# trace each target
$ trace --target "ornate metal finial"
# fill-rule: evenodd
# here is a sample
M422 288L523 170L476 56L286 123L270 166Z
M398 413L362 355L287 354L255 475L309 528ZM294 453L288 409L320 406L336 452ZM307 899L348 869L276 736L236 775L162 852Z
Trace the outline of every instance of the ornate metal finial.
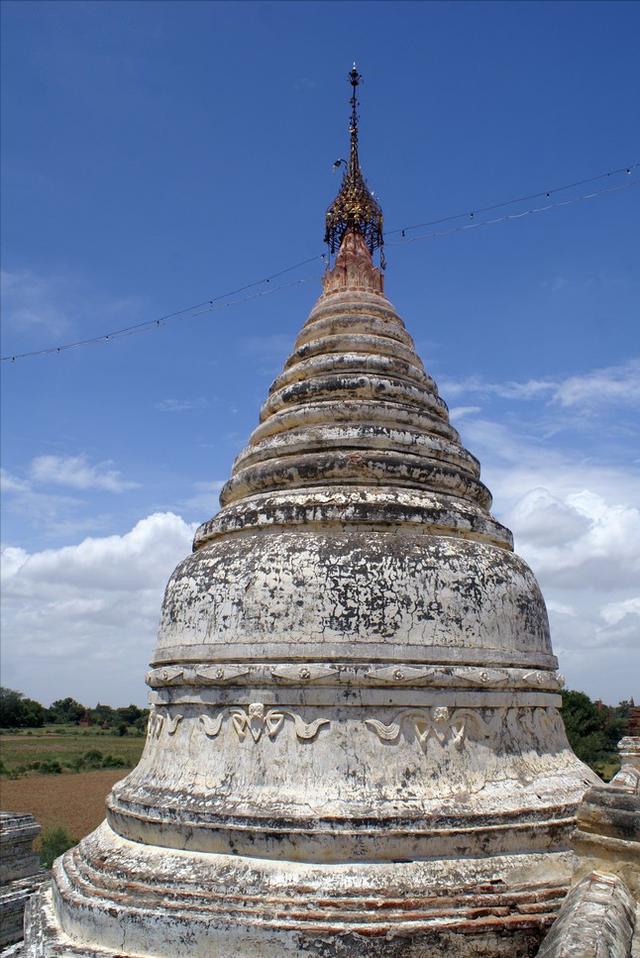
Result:
M358 153L358 102L356 91L362 79L354 63L348 76L352 87L350 127L350 151L349 162L338 160L334 165L335 169L344 164L344 172L341 187L337 197L327 211L326 220L325 240L332 255L340 248L343 237L351 229L361 234L371 254L378 247L382 252L383 244L383 216L381 208L369 190L360 167ZM381 252L381 265L384 265L384 258Z
M349 74L349 78L352 86L351 107L352 108L350 126L350 152L349 171L352 172L359 169L358 150L358 115L357 111L358 103L356 92L357 87L362 79L362 76L358 73L355 62Z

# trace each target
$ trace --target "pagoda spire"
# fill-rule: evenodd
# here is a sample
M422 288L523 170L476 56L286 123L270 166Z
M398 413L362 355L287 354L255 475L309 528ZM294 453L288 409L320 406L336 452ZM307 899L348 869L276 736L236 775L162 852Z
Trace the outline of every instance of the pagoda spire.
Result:
M352 108L350 126L349 130L350 134L350 151L349 172L352 177L356 177L360 173L358 151L358 100L356 94L356 90L362 78L358 72L354 63L352 69L349 74L350 81L352 86L351 107Z
M358 109L357 88L363 79L354 64L348 76L352 88L350 126L350 151L348 163L343 160L336 161L336 166L345 165L343 177L339 193L327 211L326 220L325 240L332 255L338 251L345 235L349 232L357 232L362 236L371 254L377 249L381 249L381 264L384 268L383 243L383 218L382 209L368 188L360 167L358 149Z

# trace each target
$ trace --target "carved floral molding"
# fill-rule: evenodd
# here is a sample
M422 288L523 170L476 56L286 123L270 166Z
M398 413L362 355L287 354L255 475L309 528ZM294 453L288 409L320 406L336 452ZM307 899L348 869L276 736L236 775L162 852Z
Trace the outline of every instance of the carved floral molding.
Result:
M417 741L425 753L430 743L446 748L462 749L468 739L478 740L495 738L505 726L512 739L546 741L557 736L564 740L564 728L558 709L551 707L504 707L479 709L437 706L422 708L407 708L397 713L389 724L374 718L365 718L362 723L383 742ZM303 741L313 741L322 727L333 725L332 720L324 717L307 723L296 712L278 707L268 707L258 702L245 706L232 706L221 709L216 715L200 714L197 720L207 738L217 738L227 720L241 742L249 736L256 743L264 736L271 740L275 739L287 721L292 722L297 738ZM185 717L180 713L170 715L154 710L149 718L148 735L149 740L158 739L163 731L172 737Z
M431 738L443 746L451 745L459 750L463 747L468 728L472 727L474 732L481 737L490 737L496 730L494 726L502 723L505 709L497 709L492 720L489 724L474 710L462 708L452 710L447 707L434 707L429 709L415 708L401 711L389 725L375 719L366 719L364 724L375 733L381 741L392 742L399 740L401 733L409 731L417 740L425 752Z
M252 703L246 709L238 707L224 709L214 718L204 715L199 716L199 721L208 737L213 738L219 734L225 719L229 718L238 737L242 742L249 733L254 742L258 742L264 733L272 740L277 736L288 718L293 722L296 735L300 740L309 740L314 738L322 726L331 724L329 719L319 719L307 724L299 715L291 711L278 708L267 708L261 703Z
M547 739L550 735L565 734L558 710L554 708L495 708L490 720L486 721L478 710L467 708L432 707L407 709L399 712L391 723L386 724L376 719L366 719L365 723L383 742L399 742L402 736L416 739L425 752L430 741L436 742L441 746L462 749L467 738L488 739L494 737L506 721L507 727L513 738L522 738L522 733L536 739Z

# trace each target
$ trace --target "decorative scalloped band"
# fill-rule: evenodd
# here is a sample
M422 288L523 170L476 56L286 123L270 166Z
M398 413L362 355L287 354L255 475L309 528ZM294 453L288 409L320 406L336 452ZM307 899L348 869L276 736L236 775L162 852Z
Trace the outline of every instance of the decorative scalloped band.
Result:
M469 666L422 666L403 664L381 666L373 664L357 666L339 663L309 663L281 664L205 664L165 666L148 671L146 683L154 689L176 686L198 687L209 686L305 686L309 685L400 688L425 687L511 690L542 690L557 691L564 686L564 678L559 672L538 669L488 668Z
M437 706L429 708L411 708L398 711L388 723L376 718L364 718L363 723L382 743L416 742L424 753L435 743L444 748L451 747L461 750L468 739L479 741L494 739L505 725L514 739L521 739L523 731L530 738L547 740L555 733L563 733L563 726L558 710L553 707L476 709ZM314 740L321 729L335 726L340 720L321 717L307 723L297 712L277 707L270 707L260 702L253 702L246 706L235 705L197 716L197 726L208 739L216 739L227 721L241 742L248 738L257 744L263 736L271 741L276 738L287 721L291 721L297 738L302 741ZM173 737L185 716L181 713L169 713L162 707L153 709L150 717L148 734L150 740L157 740L163 733Z

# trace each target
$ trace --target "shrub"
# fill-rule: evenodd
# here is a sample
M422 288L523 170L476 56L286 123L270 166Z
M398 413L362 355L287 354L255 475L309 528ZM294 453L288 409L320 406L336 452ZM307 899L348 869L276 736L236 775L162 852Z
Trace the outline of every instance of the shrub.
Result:
M61 763L57 760L48 760L40 763L39 769L41 773L46 774L61 774L63 770Z
M42 834L40 856L43 866L48 869L52 867L53 861L78 842L63 826L54 826L44 830Z
M108 753L104 758L102 762L102 768L113 768L126 767L127 763L122 757L118 756L114 756Z
M91 768L96 769L102 767L104 757L102 751L95 749L86 751L82 757L82 767Z
M65 761L65 766L72 771L76 772L80 772L84 767L84 761L82 756L75 756L66 762Z

